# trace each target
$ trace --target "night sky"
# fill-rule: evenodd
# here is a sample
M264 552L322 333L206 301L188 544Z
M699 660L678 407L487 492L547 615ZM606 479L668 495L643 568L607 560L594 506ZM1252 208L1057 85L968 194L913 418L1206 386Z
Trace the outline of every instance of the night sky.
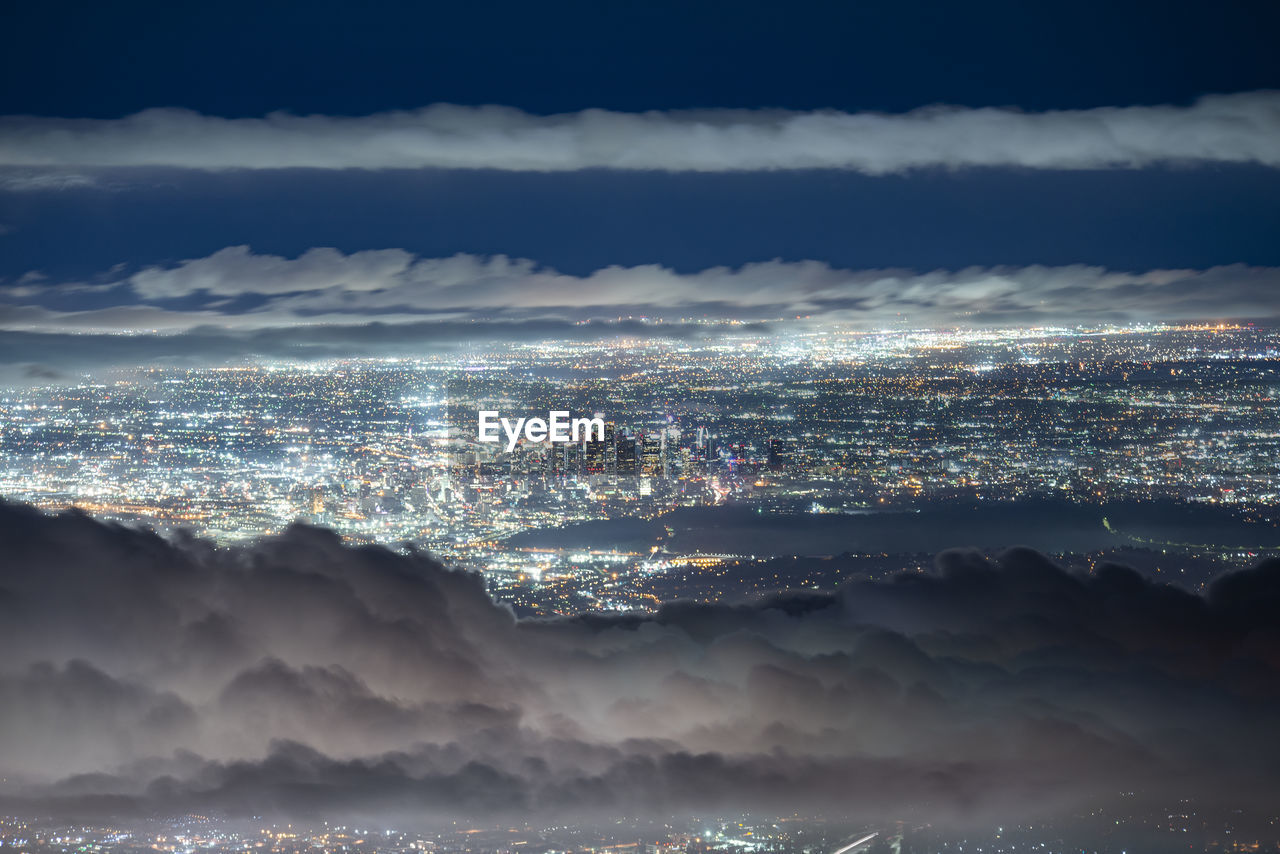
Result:
M1012 2L959 5L913 3L483 4L34 4L6 9L0 70L0 327L18 333L0 352L6 363L64 364L68 333L167 334L198 326L234 333L320 322L336 330L368 323L515 322L623 318L780 320L801 315L859 326L1270 319L1280 250L1280 59L1270 38L1280 19L1274 3L1088 3L1059 8ZM225 359L232 346L189 355Z

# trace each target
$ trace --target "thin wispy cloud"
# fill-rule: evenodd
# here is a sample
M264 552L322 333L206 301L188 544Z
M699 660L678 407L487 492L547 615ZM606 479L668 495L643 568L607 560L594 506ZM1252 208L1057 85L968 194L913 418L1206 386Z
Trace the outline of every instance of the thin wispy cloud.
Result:
M92 176L62 171L42 171L38 169L19 169L0 174L0 191L19 193L93 189L102 188L100 182Z
M1220 163L1280 165L1280 91L1205 96L1189 106L1136 106L1031 112L1010 108L925 107L903 114L721 110L625 113L594 109L549 116L533 115L511 107L438 105L415 110L350 117L273 113L261 118L228 119L180 109L152 109L114 120L12 116L0 120L0 166L75 169L103 167L171 167L213 170L310 168L319 169L463 168L532 171L602 169L713 172L812 169L841 169L881 176L925 168L1014 167L1037 169L1134 169L1161 164Z

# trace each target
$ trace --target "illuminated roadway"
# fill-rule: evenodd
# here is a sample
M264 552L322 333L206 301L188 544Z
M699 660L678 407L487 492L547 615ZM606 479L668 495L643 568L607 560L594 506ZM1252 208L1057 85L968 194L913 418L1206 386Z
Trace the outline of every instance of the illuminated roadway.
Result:
M854 841L849 843L833 852L831 854L847 854L860 848L868 844L880 834L878 830Z

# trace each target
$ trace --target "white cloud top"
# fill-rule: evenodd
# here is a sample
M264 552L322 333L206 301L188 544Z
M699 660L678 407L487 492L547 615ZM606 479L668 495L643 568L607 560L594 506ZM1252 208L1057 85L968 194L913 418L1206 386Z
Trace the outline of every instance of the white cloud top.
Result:
M173 167L211 170L300 168L333 169L477 168L522 171L569 171L595 168L703 172L752 171L826 168L880 175L925 168L1012 167L1055 169L1140 168L1158 164L1211 162L1280 165L1280 91L1205 96L1190 106L1132 106L1030 113L1008 108L925 107L903 114L737 110L625 113L594 110L540 117L510 107L435 105L416 110L352 117L274 113L262 118L226 119L179 109L153 109L115 120L11 116L0 119L0 166L30 168Z

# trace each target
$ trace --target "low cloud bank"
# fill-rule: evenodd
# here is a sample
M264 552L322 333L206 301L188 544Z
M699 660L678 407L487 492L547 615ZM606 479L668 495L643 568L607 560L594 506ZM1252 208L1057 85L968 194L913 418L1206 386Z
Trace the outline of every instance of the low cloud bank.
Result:
M71 513L50 516L24 506L0 505L0 771L3 808L72 815L218 811L231 815L575 818L713 810L880 812L975 818L1036 815L1124 789L1238 805L1270 796L1280 759L1280 561L1230 573L1200 597L1110 565L1087 577L1068 573L1035 552L1013 549L993 561L963 550L942 554L935 573L853 584L831 594L793 594L743 606L671 604L654 615L522 621L488 599L478 578L449 570L424 555L345 546L332 532L301 526L253 545L223 549L197 539L171 540Z
M100 364L131 352L169 354L179 331L188 359L231 357L335 355L413 354L415 340L427 347L459 340L527 340L538 335L583 339L610 333L679 337L715 334L720 322L826 322L864 329L974 326L1114 324L1242 319L1275 321L1280 269L1239 264L1203 269L1161 269L1133 272L1084 265L969 268L923 272L904 269L849 270L816 261L769 261L683 273L661 265L609 266L586 275L565 274L527 259L463 254L427 259L398 248L344 253L332 248L313 248L293 258L253 252L249 246L231 246L204 257L122 273L105 273L84 282L54 282L34 272L0 285L0 330L7 330L0 363L32 363L98 348Z

